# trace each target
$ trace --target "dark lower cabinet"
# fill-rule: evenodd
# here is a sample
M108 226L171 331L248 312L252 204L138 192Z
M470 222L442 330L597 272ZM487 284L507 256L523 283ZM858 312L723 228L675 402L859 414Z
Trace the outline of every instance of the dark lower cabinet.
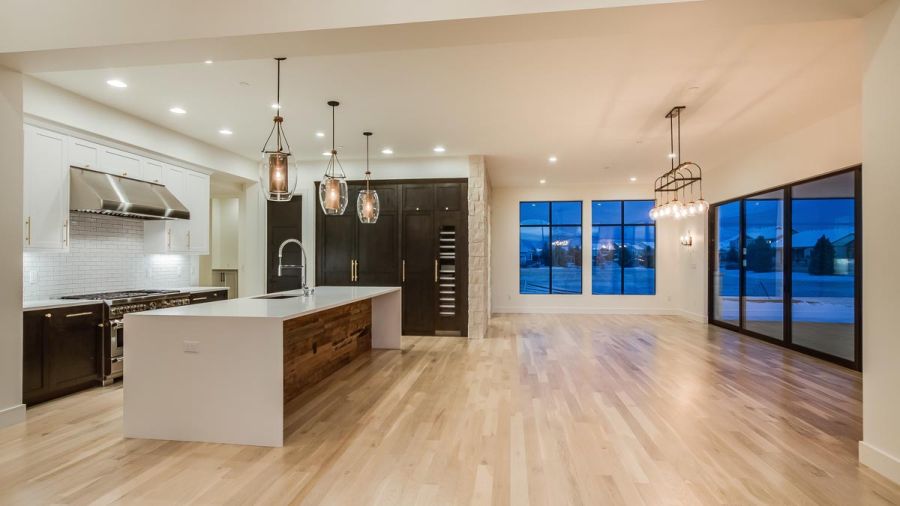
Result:
M211 302L228 299L228 290L218 290L214 291L193 293L190 296L190 304L195 304Z
M409 335L434 335L442 333L466 335L467 307L465 293L467 285L467 185L465 180L404 180L400 181L374 181L371 186L379 193L380 215L376 224L360 224L355 207L357 194L364 186L356 182L350 185L349 205L343 216L325 216L317 204L316 233L316 284L322 286L401 286L403 290L403 333Z
M45 401L92 386L99 385L101 380L101 342L103 334L102 322L104 306L99 304L45 310L27 311L23 313L23 402L29 405Z

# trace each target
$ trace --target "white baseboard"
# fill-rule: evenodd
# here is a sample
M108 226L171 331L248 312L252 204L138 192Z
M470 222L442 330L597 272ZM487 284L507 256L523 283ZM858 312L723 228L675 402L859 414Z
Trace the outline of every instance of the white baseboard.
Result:
M0 427L3 427L16 424L25 421L25 414L26 410L24 404L19 404L0 410Z
M701 314L689 311L683 310L678 310L676 313L685 318L698 323L707 324L708 322L708 316L705 314Z
M524 307L492 307L492 315L505 314L578 314L601 315L681 315L681 312L670 309L648 308L605 308L583 307L563 307L544 306Z
M896 483L900 484L900 459L890 454L863 441L859 441L859 461L863 464Z

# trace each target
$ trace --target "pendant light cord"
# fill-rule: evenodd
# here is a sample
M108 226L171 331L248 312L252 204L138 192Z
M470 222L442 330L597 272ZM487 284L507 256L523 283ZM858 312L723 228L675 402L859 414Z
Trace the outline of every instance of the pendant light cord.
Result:
M366 191L369 192L370 190L370 178L369 157L369 139L370 135L366 135Z
M281 61L287 58L279 57L275 59L277 63L276 103L277 109L276 115L273 120L273 125L269 135L266 140L262 149L263 154L267 152L268 144L274 134L276 137L276 149L275 153L282 153L283 149L283 144L287 149L286 155L290 155L291 148L283 131L283 118L281 115L280 92L280 69Z

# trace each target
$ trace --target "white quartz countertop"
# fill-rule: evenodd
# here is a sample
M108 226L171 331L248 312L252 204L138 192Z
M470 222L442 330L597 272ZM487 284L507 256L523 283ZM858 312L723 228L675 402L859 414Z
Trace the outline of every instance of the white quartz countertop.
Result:
M179 287L174 289L182 292L191 293L203 293L224 290L229 292L229 287L225 286L198 286L194 287Z
M357 286L349 287L326 286L316 288L311 296L303 296L301 291L289 291L253 297L241 298L129 314L128 317L182 316L187 317L229 317L290 319L358 301L364 300L399 291L401 287L369 287ZM258 297L289 296L289 298L260 298Z

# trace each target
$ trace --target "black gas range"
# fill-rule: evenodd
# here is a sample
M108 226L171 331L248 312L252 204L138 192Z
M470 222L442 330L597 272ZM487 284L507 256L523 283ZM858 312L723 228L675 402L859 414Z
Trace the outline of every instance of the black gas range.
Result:
M64 299L78 299L103 301L105 306L103 321L104 332L103 337L103 384L106 385L123 376L124 360L124 314L156 309L181 306L190 304L190 293L174 290L129 290L125 291L70 295L60 298Z

